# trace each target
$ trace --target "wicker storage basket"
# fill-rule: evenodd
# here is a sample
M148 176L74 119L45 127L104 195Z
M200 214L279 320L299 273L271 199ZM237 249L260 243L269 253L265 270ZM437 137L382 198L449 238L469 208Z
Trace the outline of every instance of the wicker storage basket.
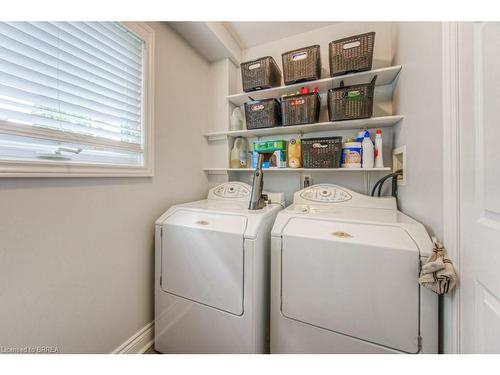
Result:
M329 44L329 54L330 74L332 77L342 75L347 73L371 70L372 65L375 37L375 32L369 32L371 33L362 34L334 41Z
M318 138L302 139L302 160L304 168L340 168L342 149L342 137L326 137L322 138Z
M320 45L315 45L291 51L282 54L283 72L285 85L289 85L295 83L320 79L321 75Z
M246 126L249 130L253 129L273 127L282 125L281 124L280 104L275 98L251 101L245 103L245 108Z
M320 99L319 94L313 93L303 94L284 97L281 100L282 125L293 125L306 124L318 122L320 110Z
M339 88L329 89L327 100L328 102L328 109L330 121L335 121L367 118L371 117L373 113L373 101L375 84L377 76L374 76L371 82L366 84L361 84L344 87L343 80L341 83Z
M243 91L247 92L279 86L281 85L281 72L275 61L271 56L267 56L251 61L242 63L241 68Z

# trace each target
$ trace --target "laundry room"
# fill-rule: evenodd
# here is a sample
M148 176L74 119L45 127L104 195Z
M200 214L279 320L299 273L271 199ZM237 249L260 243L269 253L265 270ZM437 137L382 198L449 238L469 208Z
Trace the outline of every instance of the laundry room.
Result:
M417 7L414 14L384 13L394 1L362 2L359 16L350 4L335 5L325 1L314 11L299 1L291 8L259 1L268 11L240 2L227 3L221 11L185 4L176 9L147 0L141 9L125 0L121 11L92 1L51 13L61 2L49 0L53 7L24 13L22 8L0 17L0 346L0 359L21 365L13 354L110 354L94 357L99 361L133 357L135 361L184 361L222 358L226 367L237 358L266 366L300 358L350 359L345 354L402 354L412 362L454 357L449 354L500 354L500 227L498 122L500 23L490 17L487 6L450 14L443 7L430 16ZM420 362L428 366L456 365L452 362ZM381 14L364 13L377 7ZM333 11L320 17L319 9Z

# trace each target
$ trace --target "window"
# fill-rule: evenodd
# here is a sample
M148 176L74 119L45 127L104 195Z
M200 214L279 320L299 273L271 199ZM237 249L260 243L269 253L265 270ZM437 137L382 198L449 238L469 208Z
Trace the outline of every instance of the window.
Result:
M89 22L0 22L0 176L47 176L84 175L101 176L152 175L153 165L152 155L153 91L154 35L151 29L143 23Z

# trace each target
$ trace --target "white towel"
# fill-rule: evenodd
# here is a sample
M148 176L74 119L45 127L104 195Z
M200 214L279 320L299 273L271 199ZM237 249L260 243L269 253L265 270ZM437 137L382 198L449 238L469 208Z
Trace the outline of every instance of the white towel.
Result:
M436 293L441 295L449 292L456 286L457 276L451 260L449 258L446 250L440 242L434 237L432 237L434 247L432 255L422 267L420 274L419 281L420 285L421 285L432 290Z

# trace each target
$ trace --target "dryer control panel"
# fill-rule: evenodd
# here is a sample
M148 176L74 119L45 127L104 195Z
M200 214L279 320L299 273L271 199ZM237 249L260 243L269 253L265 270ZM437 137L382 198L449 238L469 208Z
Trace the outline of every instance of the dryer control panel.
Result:
M217 186L210 190L208 195L208 199L227 199L248 201L250 197L251 187L246 184L238 182L229 182Z
M243 202L248 203L250 199L251 193L251 186L242 182L235 181L231 182L227 182L219 185L209 190L207 200L213 200L237 202ZM280 193L270 192L264 191L264 194L267 194L271 203L278 204L282 205L284 207L285 202L284 193Z
M394 197L373 197L355 192L343 187L331 184L318 184L306 188L295 193L293 202L295 206L305 205L310 206L317 204L347 207L370 208L397 209L396 200ZM307 211L312 212L309 207ZM314 212L318 212L317 208Z
M348 192L337 187L333 185L315 185L300 192L300 197L306 200L314 202L329 203L333 203L344 202L349 200L353 197Z

